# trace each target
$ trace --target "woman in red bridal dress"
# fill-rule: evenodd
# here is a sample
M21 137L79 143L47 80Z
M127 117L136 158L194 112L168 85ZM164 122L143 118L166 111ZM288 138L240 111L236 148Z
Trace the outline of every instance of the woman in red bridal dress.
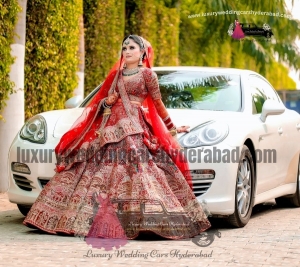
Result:
M37 228L49 233L60 233L85 236L87 241L94 238L119 239L135 239L141 231L153 232L165 238L174 239L190 238L209 228L210 224L200 204L191 190L191 178L188 171L188 166L180 152L180 147L173 135L177 132L189 131L187 126L175 127L161 99L157 75L151 69L150 64L153 58L153 51L149 42L137 35L131 35L123 39L121 57L111 70L98 92L71 128L61 139L55 150L57 157L56 173L43 189L24 221L25 225Z
M237 39L241 39L245 37L245 35L240 25L238 20L235 20L235 28L232 35L232 38Z
M104 247L106 250L110 250L114 247L119 248L120 246L124 246L127 242L127 237L123 228L116 214L115 208L110 201L103 185L99 194L95 193L94 196L94 216L92 217L91 226L87 235L85 238L85 242L89 245L92 245L93 248L100 248ZM103 238L100 241L99 238Z

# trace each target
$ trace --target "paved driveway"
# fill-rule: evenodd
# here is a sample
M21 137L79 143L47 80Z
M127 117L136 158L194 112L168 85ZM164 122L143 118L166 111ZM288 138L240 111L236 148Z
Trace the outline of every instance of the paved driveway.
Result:
M117 249L105 251L104 247L100 249L94 248L78 237L59 236L44 234L39 231L30 229L22 225L23 216L18 211L16 205L9 203L6 194L0 194L0 266L74 266L155 266L180 266L184 267L201 266L256 266L300 266L300 209L279 207L273 202L255 207L251 220L243 229L232 229L220 220L211 220L213 227L207 232L207 236L199 237L193 240L177 241L166 240L156 236L145 235L137 240L131 241Z

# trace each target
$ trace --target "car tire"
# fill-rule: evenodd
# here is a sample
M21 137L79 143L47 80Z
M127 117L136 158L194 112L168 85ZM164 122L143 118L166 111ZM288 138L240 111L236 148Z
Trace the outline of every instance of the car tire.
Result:
M290 197L282 197L276 198L276 202L278 206L285 206L300 207L300 158L299 156L298 165L297 177L296 188L297 186L296 191L294 195Z
M297 187L296 192L290 199L292 205L296 207L300 207L300 157L299 159L298 167L297 178Z
M252 155L248 147L244 145L242 150L237 172L236 184L235 193L235 208L234 213L227 218L228 223L233 226L238 228L243 227L247 224L249 220L251 215L254 202L254 193L255 177L254 164L253 160Z
M21 215L27 216L28 213L31 207L31 206L24 205L18 204L17 204L19 211L23 214Z

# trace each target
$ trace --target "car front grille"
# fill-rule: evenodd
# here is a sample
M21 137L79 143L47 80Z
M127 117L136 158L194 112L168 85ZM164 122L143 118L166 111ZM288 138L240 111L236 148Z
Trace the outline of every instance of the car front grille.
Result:
M196 197L200 196L206 192L210 188L212 181L208 182L200 181L201 182L197 181L193 181L193 191Z
M191 172L193 188L193 191L196 197L200 196L207 192L207 191L211 186L211 185L214 180L215 176L215 172L212 170L193 170L189 172Z
M27 191L33 191L31 190L36 188L30 184L34 183L27 178L26 177L14 174L13 173L13 177L17 186L21 189Z
M42 188L44 188L47 183L49 182L50 178L44 177L38 177L38 179Z

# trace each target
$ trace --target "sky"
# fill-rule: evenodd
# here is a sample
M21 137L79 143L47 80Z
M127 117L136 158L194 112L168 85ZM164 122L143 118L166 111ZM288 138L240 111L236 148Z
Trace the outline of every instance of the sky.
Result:
M292 14L294 19L296 19L300 20L300 0L294 0L294 4L292 8L292 0L286 0L286 4L289 11L290 10ZM297 71L299 72L294 71L290 71L289 76L294 79L297 84L297 89L300 90L300 81L299 76L300 70ZM297 43L300 51L300 40L298 40Z

